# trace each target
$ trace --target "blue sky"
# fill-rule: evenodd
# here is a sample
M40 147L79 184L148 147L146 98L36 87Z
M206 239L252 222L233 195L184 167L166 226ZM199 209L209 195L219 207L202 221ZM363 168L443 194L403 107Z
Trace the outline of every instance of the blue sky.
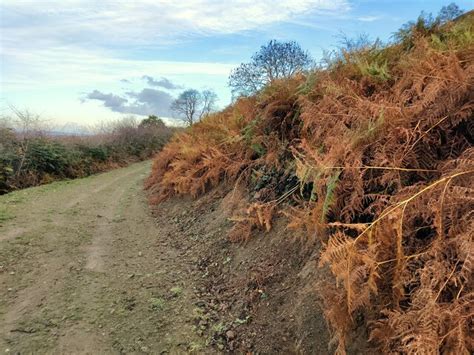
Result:
M38 0L1 0L0 5L0 52L1 58L0 113L7 114L9 105L32 110L54 123L62 124L72 122L87 125L100 121L112 120L128 114L144 115L153 113L163 117L170 117L169 104L184 88L214 89L219 97L219 106L223 107L230 102L230 91L227 87L227 80L230 70L242 62L248 61L251 55L270 39L295 40L316 59L320 59L323 49L334 49L343 33L349 37L365 34L385 40L404 23L417 17L422 10L435 13L450 1L318 0L261 1L257 0L216 1L212 0L186 0L176 1L162 0L112 1L66 0L60 1ZM474 8L474 0L456 2L464 11Z

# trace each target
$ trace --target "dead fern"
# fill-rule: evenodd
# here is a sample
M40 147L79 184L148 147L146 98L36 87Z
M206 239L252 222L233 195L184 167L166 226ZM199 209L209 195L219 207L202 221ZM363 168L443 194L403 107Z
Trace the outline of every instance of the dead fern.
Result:
M245 242L250 239L252 230L255 228L268 232L270 231L272 226L271 222L277 205L275 201L268 203L252 203L242 214L231 217L232 221L236 222L234 226L228 234L229 239L234 242Z
M318 238L323 244L319 264L332 272L335 280L317 288L323 297L325 315L333 334L333 341L337 353L344 354L356 318L362 318L370 333L370 343L383 353L422 354L471 354L474 350L474 279L474 147L474 70L473 13L468 13L455 24L435 29L428 35L421 33L411 39L409 48L403 43L367 51L345 52L322 70L271 84L254 97L241 99L221 112L210 116L173 139L157 157L147 184L154 202L176 195L188 194L196 197L222 182L247 186L251 203L232 218L235 224L229 235L231 241L246 242L256 230L269 231L275 214L281 209L289 220L288 226L306 235L310 246ZM273 180L255 192L255 170L262 175L272 172Z

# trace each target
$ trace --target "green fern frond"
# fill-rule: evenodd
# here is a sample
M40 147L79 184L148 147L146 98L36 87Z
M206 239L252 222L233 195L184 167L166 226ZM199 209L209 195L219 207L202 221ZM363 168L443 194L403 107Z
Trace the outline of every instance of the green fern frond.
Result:
M323 209L321 217L321 222L323 223L326 219L327 214L332 206L335 200L335 191L339 179L340 171L337 171L330 177L327 183L325 199L323 205Z

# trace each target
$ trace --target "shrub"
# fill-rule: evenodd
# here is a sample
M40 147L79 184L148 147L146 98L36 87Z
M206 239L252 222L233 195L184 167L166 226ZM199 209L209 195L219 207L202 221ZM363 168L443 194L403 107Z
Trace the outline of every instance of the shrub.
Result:
M52 136L36 131L27 130L16 132L5 125L0 127L0 194L6 193L12 190L36 185L60 179L82 177L105 170L118 165L124 165L130 162L149 158L161 149L172 134L173 130L165 126L161 120L153 118L147 118L140 125L133 119L126 119L114 123L105 134L84 136L72 136L68 137ZM29 114L18 113L22 116L28 122Z
M13 163L15 159L15 136L12 130L4 127L0 127L0 194L7 192L9 188L8 180L11 178L14 173Z

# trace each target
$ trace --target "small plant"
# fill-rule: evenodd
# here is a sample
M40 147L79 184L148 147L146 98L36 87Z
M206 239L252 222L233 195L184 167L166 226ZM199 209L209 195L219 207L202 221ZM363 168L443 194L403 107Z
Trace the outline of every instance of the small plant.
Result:
M0 206L0 224L3 222L14 218L12 214L7 210L6 206Z
M166 304L164 299L163 299L159 297L154 297L150 299L150 303L152 310L159 311L163 310L164 309Z
M246 318L240 319L242 318L237 318L234 320L234 324L239 325L247 324L251 319L251 317L249 316L244 317Z
M182 287L177 286L170 288L170 291L173 296L173 297L177 297L181 295L183 292L183 291Z
M357 65L363 76L364 75L373 78L379 81L384 82L390 79L391 77L389 73L388 68L387 61L380 64L376 62L370 62L370 64L367 60L363 60L359 62L358 61Z
M200 353L204 348L205 344L204 344L197 342L192 342L188 344L188 349L190 353L196 353L194 352Z
M212 325L212 331L217 334L223 334L226 330L227 328L225 324L221 322Z

